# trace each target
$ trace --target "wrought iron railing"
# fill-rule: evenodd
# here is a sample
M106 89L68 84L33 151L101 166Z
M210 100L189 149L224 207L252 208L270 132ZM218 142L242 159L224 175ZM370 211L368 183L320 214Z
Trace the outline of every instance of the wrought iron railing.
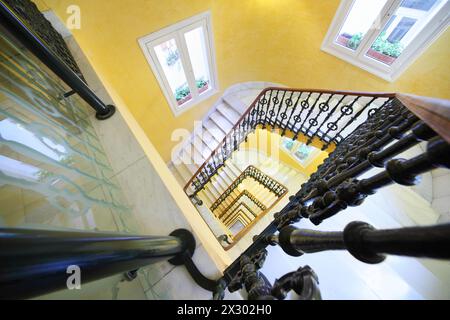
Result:
M278 197L282 197L287 191L287 188L261 171L255 167L250 165L235 179L232 183L219 197L215 202L211 205L210 210L214 212L233 192L243 181L250 177L257 181L258 183Z
M302 219L308 219L316 225L351 206L361 206L365 198L373 194L378 189L394 183L406 186L417 184L421 174L439 167L450 168L450 137L448 133L450 126L450 101L418 97L407 95L391 95L379 108L371 108L367 115L367 119L346 135L344 140L325 138L325 145L331 141L336 144L336 148L283 209L274 215L275 219L259 235L254 237L254 243L235 261L225 271L222 280L231 292L246 287L249 299L284 299L290 290L294 290L301 299L313 299L320 298L317 275L307 266L287 274L272 285L259 270L262 266L267 253L265 249L267 245L278 245L288 254L294 256L326 250L347 250L358 260L368 263L381 263L385 254L389 254L440 259L450 259L448 248L450 244L450 224L387 230L376 230L364 222L354 222L348 225L343 232L320 232L295 228L290 225ZM395 156L425 141L427 142L426 151L409 159L396 159ZM384 170L359 181L357 177L373 168L384 168ZM341 135L336 133L335 138Z
M0 25L18 40L62 80L69 86L70 90L63 96L66 97L76 93L96 111L96 119L103 120L110 118L115 112L115 106L105 104L86 83L75 61L60 35L57 32L38 10L35 4L27 0L14 1L6 0L0 0Z
M280 128L282 136L289 135L294 140L300 137L306 137L306 143L310 144L316 141L322 145L322 149L327 149L340 143L358 126L373 115L378 109L391 105L395 95L388 93L372 93L301 89L277 88L266 88L258 96L222 141L195 173L183 189L193 199L197 194L224 165L226 161L239 146L258 126L262 128Z
M241 198L245 197L262 211L268 210L266 209L268 208L251 193L247 190L243 190L222 212L218 215L218 219L219 219L224 221L230 216L226 214L237 204L240 203Z
M331 153L281 211L274 214L274 219L259 235L254 237L254 242L225 270L220 282L232 292L245 287L249 299L284 299L289 291L294 290L301 299L320 299L317 275L307 266L287 274L272 285L259 270L263 265L267 252L265 248L269 245L279 245L288 255L297 256L306 253L328 250L347 250L356 258L367 263L378 263L384 260L384 254L390 254L443 259L450 259L447 248L450 244L450 224L442 225L376 231L368 224L360 222L351 223L343 232L319 232L308 230L298 230L290 225L302 219L308 219L316 225L349 207L362 205L364 199L383 187L395 183L406 186L417 184L421 174L439 167L450 168L450 101L402 94L353 92L267 88L260 94L184 188L195 196L223 166L232 153L258 126L263 129L281 129L281 135L287 135L293 139L302 138L307 143L318 142ZM409 159L398 159L394 157L422 142L427 142L426 151ZM357 178L373 168L385 168L364 179Z
M245 202L241 201L238 206L232 210L228 217L224 217L223 221L225 225L225 226L230 227L233 223L237 217L242 216L244 217L243 221L244 223L245 221L244 226L248 226L251 221L258 216L260 209L258 210L254 210L248 206ZM244 211L243 209L245 209L245 213Z

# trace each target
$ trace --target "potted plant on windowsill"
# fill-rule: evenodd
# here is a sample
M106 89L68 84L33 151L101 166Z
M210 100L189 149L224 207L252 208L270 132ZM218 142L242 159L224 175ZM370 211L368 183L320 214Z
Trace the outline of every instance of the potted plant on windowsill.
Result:
M384 38L384 32L377 37L370 49L368 50L367 55L384 63L390 65L398 58L403 50L403 47L401 43L397 41L395 42L391 42Z
M203 93L204 91L208 90L209 86L208 87L208 82L202 79L196 81L196 85L198 89L199 94Z
M190 100L192 97L192 95L189 88L187 84L185 84L185 85L176 89L175 95L177 102L179 106ZM208 90L209 86L208 82L201 79L199 80L196 80L196 86L198 90L199 95L207 90Z
M363 35L361 32L353 35L351 37L348 41L347 46L349 48L355 50L357 49L362 39Z
M336 44L337 43L345 47L349 47L349 42L352 37L353 36L347 33L342 33L341 35L340 33L336 40Z
M377 38L367 52L367 56L371 57L388 65L391 65L399 56L403 50L403 46L399 41L391 42L385 39L385 34L383 31ZM363 36L362 33L357 33L350 38L347 44L347 47L356 50L361 42Z
M184 85L184 86L177 88L175 93L175 97L179 106L190 100L192 97L190 90L187 84Z

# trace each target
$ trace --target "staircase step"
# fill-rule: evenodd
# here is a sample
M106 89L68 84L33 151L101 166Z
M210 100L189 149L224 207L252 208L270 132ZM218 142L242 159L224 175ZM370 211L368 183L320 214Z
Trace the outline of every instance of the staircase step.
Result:
M214 202L220 197L221 193L211 184L209 184L207 188L204 189L210 194L213 201Z
M219 142L209 131L208 128L204 127L203 126L202 139L202 140L207 147L212 151L215 149Z
M234 124L232 123L224 116L219 112L216 111L210 115L210 119L212 119L219 128L221 128L224 133L227 134L230 132L233 127Z
M240 114L227 103L225 101L224 103L217 106L217 109L230 123L235 124L237 123L240 117Z
M235 95L234 94L230 94L228 95L223 97L223 100L237 112L241 115L246 111L249 105L246 104Z
M225 136L225 132L217 126L213 120L211 118L205 125L205 127L209 133L213 136L217 143L216 145L217 145L222 141Z
M226 179L224 179L223 175L223 170L224 169L220 170L218 174L214 176L215 181L219 184L220 188L220 193L222 194L229 186L230 185Z
M226 165L227 170L225 172L227 176L230 180L231 181L233 181L230 184L236 180L238 176L235 173L235 172L228 167Z
M188 163L184 163L185 167L188 169L191 174L190 173L191 178L197 171L200 166L201 165L198 165L194 164L194 161L191 157L190 160ZM184 156L188 157L189 155L185 150L184 152Z
M209 209L214 201L213 197L210 192L209 192L205 189L201 191L200 190L199 194L202 200L203 199L205 203L205 204Z
M227 161L226 163L226 167L228 167L230 174L231 174L234 176L234 180L235 179L243 172L239 170L233 162L234 161Z
M210 185L209 183L208 188L212 189L213 187L214 189L219 195L217 198L221 195L222 195L226 188L225 185L223 185L221 181L217 180L216 177L213 177L211 180Z
M221 169L223 170L220 170L219 175L223 182L226 187L225 189L229 187L233 182L233 179L230 177L229 170L226 166Z
M200 143L198 142L194 144L190 144L187 149L187 150L191 150L190 154L191 154L192 163L197 164L195 165L200 166L205 162L206 158L203 156L202 151L203 153L203 143ZM200 151L199 149L200 147Z

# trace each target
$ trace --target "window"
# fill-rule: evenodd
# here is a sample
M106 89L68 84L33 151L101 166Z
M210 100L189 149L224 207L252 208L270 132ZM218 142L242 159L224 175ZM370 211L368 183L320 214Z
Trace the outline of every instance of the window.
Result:
M282 140L281 145L282 149L292 157L304 167L307 167L312 161L321 151L312 146L309 146L304 143L292 140L292 139L284 137Z
M339 8L322 45L323 50L364 69L388 81L394 81L445 29L449 24L450 0L379 0L375 1L359 0L343 0Z
M215 57L213 48L210 13L208 12L193 17L139 39L139 43L149 63L172 110L176 116L203 100L208 98L217 92L218 84L216 76Z

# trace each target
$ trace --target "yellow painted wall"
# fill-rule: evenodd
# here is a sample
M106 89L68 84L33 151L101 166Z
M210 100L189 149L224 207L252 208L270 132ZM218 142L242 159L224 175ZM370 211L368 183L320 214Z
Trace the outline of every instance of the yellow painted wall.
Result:
M174 117L137 43L137 39L154 31L204 11L211 10L212 14L219 82L222 90L235 83L247 81L268 81L281 83L294 87L300 87L354 90L406 92L450 99L449 83L450 71L450 32L446 31L396 82L389 83L320 50L320 46L339 4L339 0L165 0L39 0L54 10L64 22L67 18L66 7L75 3L81 7L82 28L72 32L97 72L116 90L165 161L169 161L172 148L177 142L170 142L171 132L178 127L192 130L194 120L201 119L220 93L178 117Z

